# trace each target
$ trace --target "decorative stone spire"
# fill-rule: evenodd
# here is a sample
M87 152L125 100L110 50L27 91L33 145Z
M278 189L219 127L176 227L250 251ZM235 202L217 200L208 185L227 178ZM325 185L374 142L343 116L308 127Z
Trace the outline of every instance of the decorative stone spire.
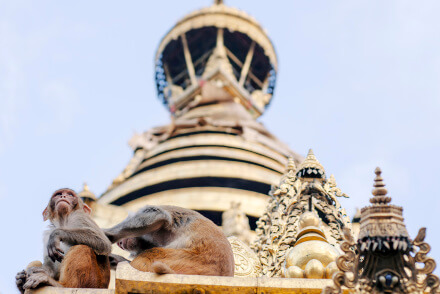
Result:
M389 204L391 200L391 198L387 196L387 190L381 176L381 170L378 166L375 170L376 176L374 180L374 188L371 193L375 196L370 199L370 201L373 205L361 209L361 215L359 240L366 238L375 238L371 242L371 249L376 250L385 250L391 246L396 246L399 248L409 248L410 246L409 236L403 221L403 211L402 207ZM382 243L379 238L395 237L398 244L394 244L394 239L385 241ZM364 250L366 245L362 245L361 250Z
M356 243L351 236L346 235L346 240L340 247L346 253L337 258L337 265L340 271L333 278L335 286L324 288L323 293L342 294L342 286L347 287L350 292L362 294L371 293L409 293L420 294L428 292L436 294L440 284L439 278L432 273L435 268L435 260L426 256L430 249L429 245L424 241L425 235L425 228L420 229L417 237L411 242L402 217L402 207L389 204L391 198L386 196L387 192L381 176L380 168L375 169L376 176L373 193L374 197L370 201L373 205L361 208L360 232ZM416 261L421 265L416 267Z
M297 175L298 177L307 178L321 178L325 179L325 170L324 168L317 159L314 154L312 149L309 149L309 150L308 154L306 158L301 164L298 169Z
M337 187L334 177L329 182L325 177L324 169L310 149L308 156L300 166L304 171L297 174L293 159L289 159L285 174L281 177L280 184L273 187L270 194L272 198L265 212L257 221L256 240L252 243L252 247L257 253L261 262L263 275L271 277L282 276L285 267L284 277L309 277L324 276L323 272L317 275L310 273L319 268L325 270L329 263L320 257L316 257L306 269L306 264L298 263L291 260L286 266L286 254L291 247L296 246L290 257L297 256L307 258L307 254L303 252L297 255L301 248L307 248L305 240L319 240L318 247L325 247L334 253L331 249L340 244L343 240L342 232L344 228L351 228L350 222L336 197L347 196ZM310 233L306 227L316 224L314 229ZM322 219L322 228L318 226ZM297 266L288 270L292 266ZM301 174L306 176L297 176ZM310 168L312 172L308 172ZM321 219L318 215L322 215Z
M293 157L291 155L288 159L287 170L287 172L291 172L289 171L295 172L296 170L296 165Z
M386 196L387 194L387 190L383 181L383 179L381 176L382 171L378 166L375 170L376 177L374 180L374 188L372 192L372 193L375 197L371 198L370 201L373 204L386 204L390 202L391 198Z

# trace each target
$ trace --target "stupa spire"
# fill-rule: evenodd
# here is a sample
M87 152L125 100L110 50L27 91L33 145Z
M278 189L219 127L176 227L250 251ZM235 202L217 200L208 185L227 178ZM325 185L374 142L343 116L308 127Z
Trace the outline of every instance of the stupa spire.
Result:
M325 170L314 154L312 149L309 149L308 154L306 158L301 164L298 169L297 176L305 178L325 178Z
M381 176L382 171L378 166L375 170L375 172L376 176L374 180L374 188L371 193L375 196L370 199L371 204L386 204L390 202L391 198L387 196L387 190L383 181L383 179Z

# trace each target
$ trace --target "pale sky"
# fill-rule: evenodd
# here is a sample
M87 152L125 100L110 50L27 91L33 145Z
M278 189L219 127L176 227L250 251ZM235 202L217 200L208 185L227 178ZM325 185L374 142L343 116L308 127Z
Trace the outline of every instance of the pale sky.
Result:
M154 83L153 59L160 40L176 21L191 11L211 4L210 0L178 1L54 1L0 0L0 202L3 212L0 216L2 239L0 247L2 266L0 273L0 294L16 293L14 275L31 261L42 258L42 230L46 227L41 214L52 192L59 187L70 187L79 190L86 180L92 191L100 195L125 166L133 154L127 144L134 131L140 132L169 122L169 114L157 98ZM429 255L440 263L440 196L438 191L440 170L440 28L440 1L383 0L343 1L280 1L230 0L225 3L243 9L256 18L268 32L277 51L279 63L278 78L272 103L261 118L266 127L295 151L304 155L311 147L329 175L334 174L340 188L352 198L340 201L351 216L356 208L368 205L376 166L382 167L384 179L394 204L403 206L406 225L411 236L415 237L420 227L427 227L427 240L433 248Z

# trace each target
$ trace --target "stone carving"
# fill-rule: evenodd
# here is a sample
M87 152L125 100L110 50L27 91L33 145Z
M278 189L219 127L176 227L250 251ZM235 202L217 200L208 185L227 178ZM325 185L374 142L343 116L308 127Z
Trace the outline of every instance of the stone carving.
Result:
M222 227L223 231L227 237L234 236L241 240L243 242L248 245L250 244L254 237L250 229L249 220L245 213L240 209L241 203L239 202L232 202L230 209L225 211L222 215Z
M228 238L232 248L234 256L235 264L235 269L234 276L239 277L257 277L261 275L261 265L259 260L257 256L246 244L236 237L233 236Z
M334 178L326 180L324 169L310 149L307 157L297 170L293 159L289 159L287 171L281 180L279 186L273 187L270 193L271 199L266 211L258 221L256 230L257 238L251 247L258 253L263 269L263 275L271 277L281 276L287 250L295 244L299 230L298 225L300 216L307 211L316 211L325 224L324 227L330 244L337 245L343 242L342 229L351 227L349 219L336 198L344 195L336 186Z

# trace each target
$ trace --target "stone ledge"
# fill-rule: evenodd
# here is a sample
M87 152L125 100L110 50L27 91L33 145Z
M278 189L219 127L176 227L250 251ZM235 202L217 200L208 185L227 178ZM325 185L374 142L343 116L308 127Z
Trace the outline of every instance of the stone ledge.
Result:
M332 281L328 279L295 279L273 278L262 277L258 278L222 277L210 276L182 275L169 274L160 275L138 271L132 267L126 262L119 264L116 273L116 294L141 293L196 293L200 294L207 293L301 293L320 294L325 287L332 285Z
M26 289L25 294L115 294L115 290L113 289L84 289L86 288L81 289L67 288L47 287L43 287L38 289L32 290L27 290Z
M25 292L27 294L120 294L149 293L153 294L166 293L196 294L221 293L256 293L260 294L273 293L295 293L320 294L325 287L333 284L332 280L326 279L291 279L262 277L256 278L227 277L209 276L183 275L170 274L160 275L139 271L130 266L128 262L123 262L118 265L116 272L116 289L79 289L47 287ZM343 293L349 293L346 288Z

